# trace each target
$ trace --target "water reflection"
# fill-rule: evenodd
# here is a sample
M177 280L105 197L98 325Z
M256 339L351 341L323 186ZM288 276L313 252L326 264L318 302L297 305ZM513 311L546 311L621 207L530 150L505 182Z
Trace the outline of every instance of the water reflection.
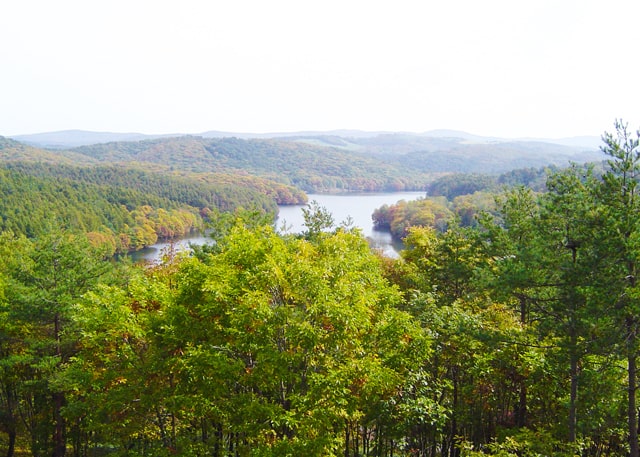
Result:
M398 257L398 252L403 248L402 243L392 239L390 232L374 230L371 216L374 210L385 204L390 205L402 200L411 201L424 196L424 192L400 192L396 193L331 194L333 195L309 194L309 201L317 201L319 205L325 208L331 213L336 224L340 224L348 220L352 221L353 226L360 228L363 234L375 249L380 249L386 256L394 258ZM130 258L135 262L148 261L158 261L164 249L168 249L172 246L178 250L188 250L190 244L200 245L210 243L211 239L204 234L194 234L173 242L163 242L155 244L144 249L130 254ZM279 206L279 216L276 222L276 228L282 233L300 233L305 229L302 209L304 205Z
M187 251L190 249L190 244L198 245L202 245L213 242L205 233L193 233L183 238L171 241L166 241L160 242L129 254L129 258L134 262L157 261L160 259L163 253L169 250L175 250L176 252Z

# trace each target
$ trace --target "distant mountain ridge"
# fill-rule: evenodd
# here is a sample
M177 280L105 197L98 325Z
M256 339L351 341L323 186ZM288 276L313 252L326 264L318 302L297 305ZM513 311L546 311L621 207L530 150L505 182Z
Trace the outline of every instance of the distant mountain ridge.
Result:
M32 146L51 149L65 149L95 144L107 143L117 141L138 141L153 138L169 137L174 135L149 135L138 133L123 133L101 132L78 130L65 130L60 131L21 135L9 136L13 139Z
M67 141L76 143L99 140L106 142L73 147L43 149L10 139L4 139L5 146L0 145L0 155L7 160L32 160L50 162L62 161L79 164L115 164L143 167L150 170L183 171L190 173L248 174L290 185L307 192L334 192L424 190L427 184L443 174L466 173L499 174L519 169L554 166L563 167L569 164L603 161L602 152L593 147L567 145L530 140L511 140L477 136L461 132L440 130L426 133L336 131L322 132L301 132L266 138L242 138L219 132L208 132L204 135L162 136L75 131L54 132L49 136L42 134L37 140L60 145ZM122 141L114 141L121 137L127 138Z
M441 139L453 139L473 143L503 143L536 142L560 145L576 148L597 150L601 144L600 136L584 136L554 139L536 138L505 138L480 136L461 131L441 129L417 133L408 132L376 131L371 132L359 130L338 129L340 130L261 133L231 132L214 130L192 134L177 133L171 134L146 134L131 132L102 132L78 130L69 130L10 136L8 137L32 146L53 149L63 149L114 142L135 141L163 138L187 136L193 136L207 138L223 138L232 137L246 139L268 139L273 138L284 139L288 138L297 139L327 137L337 137L345 139L363 139L389 135Z

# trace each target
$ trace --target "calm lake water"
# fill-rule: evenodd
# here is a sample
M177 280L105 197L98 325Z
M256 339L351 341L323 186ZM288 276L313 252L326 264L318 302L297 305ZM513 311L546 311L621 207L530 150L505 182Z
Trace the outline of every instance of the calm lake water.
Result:
M424 196L425 192L395 192L391 193L333 194L329 195L319 194L308 194L309 202L316 200L319 205L325 208L332 214L336 225L346 221L350 217L354 226L361 229L365 237L369 238L375 247L382 250L388 257L397 257L398 250L402 248L401 243L394 243L389 232L374 230L371 215L375 209L385 204L393 204L401 200L411 201ZM305 230L302 209L305 205L292 205L290 206L280 206L276 227L280 232L289 233L299 233ZM161 242L129 255L133 261L153 261L158 259L164 249L168 248L172 243ZM195 234L173 242L175 249L188 249L190 243L198 245L210 242L209 237Z
M397 257L398 250L402 249L402 244L394 242L389 232L374 230L371 216L374 210L385 204L391 205L401 200L411 201L426 196L424 192L395 192L391 193L333 194L329 195L321 194L308 194L309 202L316 200L319 205L326 208L333 216L336 225L346 221L350 216L354 226L361 229L364 236L371 240L373 246L382 250L388 257ZM281 206L276 226L280 232L299 233L305 230L302 211L303 205Z
M164 250L168 249L173 245L174 248L179 251L188 250L190 244L198 245L202 245L210 242L212 240L205 235L194 233L172 242L160 242L137 251L129 253L128 255L133 262L155 261L159 260Z

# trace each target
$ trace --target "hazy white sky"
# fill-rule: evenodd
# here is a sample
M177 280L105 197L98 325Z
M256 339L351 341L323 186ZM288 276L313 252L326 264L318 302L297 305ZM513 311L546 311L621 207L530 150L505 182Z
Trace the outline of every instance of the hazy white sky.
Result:
M557 137L601 134L612 129L615 118L623 118L633 129L640 126L639 2L635 0L318 0L5 0L0 6L0 136L70 129L151 133L195 133L211 130L250 132L350 129L420 132L440 128L464 130L475 134L508 137Z

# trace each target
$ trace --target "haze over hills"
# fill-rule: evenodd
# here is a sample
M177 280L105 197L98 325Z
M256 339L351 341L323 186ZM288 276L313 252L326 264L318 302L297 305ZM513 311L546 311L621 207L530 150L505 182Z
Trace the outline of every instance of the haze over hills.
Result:
M382 131L371 132L359 130L340 129L328 131L275 132L269 133L230 132L213 130L194 134L177 133L171 134L146 134L131 132L102 132L78 130L69 130L10 136L11 138L29 145L45 148L60 149L103 143L127 141L134 141L181 136L199 136L205 138L220 138L231 137L247 139L289 138L293 139L327 137L339 137L345 139L355 139L359 140L384 136L397 136L455 140L459 142L484 143L499 143L538 142L568 146L573 148L597 150L602 142L599 136L586 136L554 139L536 138L525 138L513 139L482 136L456 130L439 129L419 133Z
M198 135L147 135L135 133L117 133L72 130L14 137L12 146L2 151L7 160L14 160L15 151L49 161L57 155L60 159L80 163L131 164L159 171L163 169L180 170L190 173L242 173L274 180L310 192L421 190L442 173L473 173L498 174L521 168L536 168L599 161L603 158L596 145L595 138L565 139L554 143L538 140L513 140L479 136L453 130L438 130L419 134L398 132L368 132L349 130L262 134L244 134L211 131Z
M12 136L8 137L29 145L43 148L56 149L64 149L87 145L112 142L115 141L136 141L153 138L159 138L165 136L176 136L174 135L149 135L138 133L123 133L101 132L78 130L69 130Z
M230 132L213 130L194 134L181 133L165 134L146 134L129 132L125 133L115 132L104 132L77 130L69 130L9 136L9 138L34 146L53 149L64 149L103 143L129 141L138 141L169 137L194 136L206 138L226 138L259 139L295 137L336 136L354 138L364 138L392 132L368 132L356 130L338 130L322 132L307 131L301 132L248 133L244 132Z

